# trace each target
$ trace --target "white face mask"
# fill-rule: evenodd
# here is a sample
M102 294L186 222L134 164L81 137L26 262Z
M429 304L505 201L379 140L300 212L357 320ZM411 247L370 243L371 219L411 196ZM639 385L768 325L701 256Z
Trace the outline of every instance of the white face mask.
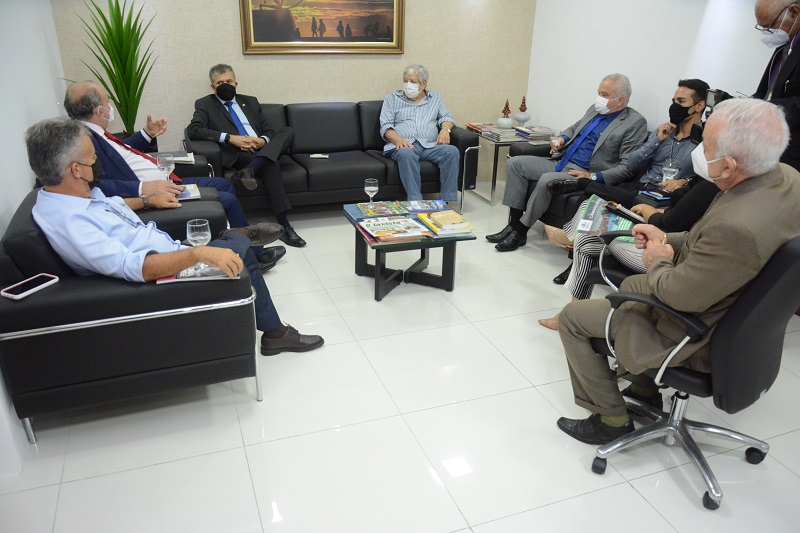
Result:
M764 44L770 48L774 48L782 46L789 42L789 33L781 29L780 29L788 13L788 9L784 14L784 15L778 28L770 31L761 30L763 34L762 33L761 39ZM794 28L794 22L790 30L790 31Z
M722 178L720 176L713 178L709 176L708 165L724 158L724 156L711 161L707 161L704 151L704 146L702 142L691 152L691 157L694 171L697 175L713 183Z
M100 105L99 108L102 108L108 110L108 116L107 120L109 124L114 121L115 117L114 109L111 105L110 102L108 107L107 107ZM101 116L101 118L106 118Z
M594 103L594 107L595 111L599 114L605 114L609 113L610 109L609 110L608 103L612 100L616 100L620 98L620 97L615 98L610 100L598 95Z
M421 84L410 82L405 82L403 87L403 91L407 98L412 99L416 98L420 93L419 88Z

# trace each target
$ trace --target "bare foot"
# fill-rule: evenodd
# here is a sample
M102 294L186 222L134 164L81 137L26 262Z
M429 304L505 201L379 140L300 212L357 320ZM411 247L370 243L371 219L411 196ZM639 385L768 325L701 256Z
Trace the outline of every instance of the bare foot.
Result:
M538 320L538 323L547 328L553 330L558 330L558 315L551 318L541 319Z

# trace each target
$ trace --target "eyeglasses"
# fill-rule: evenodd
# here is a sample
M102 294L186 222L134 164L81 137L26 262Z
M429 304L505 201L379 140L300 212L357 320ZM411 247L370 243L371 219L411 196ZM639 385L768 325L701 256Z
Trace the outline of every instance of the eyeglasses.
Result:
M767 26L760 26L757 22L754 27L759 31L763 33L773 33L772 28L777 21L780 16L792 5L796 5L796 1L795 3L789 5L785 7L778 14L772 22Z

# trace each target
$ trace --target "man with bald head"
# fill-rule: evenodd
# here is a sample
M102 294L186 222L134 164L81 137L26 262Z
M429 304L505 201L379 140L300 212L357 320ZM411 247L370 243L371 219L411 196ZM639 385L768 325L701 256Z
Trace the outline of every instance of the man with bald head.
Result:
M97 82L85 81L71 85L65 94L64 105L69 116L82 122L89 130L91 139L104 173L98 187L107 195L124 197L131 208L167 207L150 201L157 197L161 198L165 194L177 195L182 189L171 180L167 180L152 159L142 153L148 150L153 139L164 133L168 126L165 118L154 119L148 114L145 128L125 139L124 143L109 133L106 129L114 119L114 111L106 90ZM249 225L232 184L223 178L200 177L178 178L174 175L175 180L180 180L184 183L217 189L231 227L244 227ZM254 247L254 251L263 271L271 269L286 252L282 245L265 249ZM141 205L132 205L131 199L136 199ZM179 207L175 201L174 207Z
M649 272L627 278L621 285L621 291L648 294L679 311L693 314L710 327L712 333L683 347L669 364L686 366L701 372L709 372L708 343L715 327L751 280L756 276L777 249L800 232L800 218L797 213L800 202L800 172L778 161L789 141L789 130L782 108L758 99L732 99L718 104L706 124L703 141L692 153L693 168L698 175L714 183L721 190L703 217L687 232L666 234L651 224L634 225L633 233L637 247L644 250L643 261ZM670 351L687 335L685 327L674 322L663 313L643 304L626 304L615 313L611 326L617 360L630 375L631 386L620 392L606 356L596 353L590 343L591 338L605 338L605 323L610 307L608 299L573 301L560 313L558 326L570 371L575 403L594 412L589 418L580 420L560 418L558 427L577 440L591 444L605 444L634 430L626 410L624 395L660 408L663 402L659 389L643 371L660 367Z
M800 40L800 4L792 0L756 0L755 7L756 29L762 33L762 40L769 48L776 48L766 68L754 97L771 102L783 108L792 134L788 148L780 160L800 170L800 52L793 54L793 50Z

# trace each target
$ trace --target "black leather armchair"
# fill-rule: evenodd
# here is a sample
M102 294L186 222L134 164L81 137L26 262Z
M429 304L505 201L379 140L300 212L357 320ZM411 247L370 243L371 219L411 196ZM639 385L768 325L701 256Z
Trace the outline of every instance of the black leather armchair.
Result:
M37 192L31 191L16 211L0 244L0 286L6 286L41 272L47 272L61 277L58 283L19 301L0 298L0 368L17 415L22 419L30 441L36 442L30 418L38 414L119 401L194 386L209 384L257 375L257 362L253 295L246 269L239 280L167 284L137 283L101 276L77 276L56 254L33 219L31 212ZM256 378L259 401L262 390Z
M654 298L637 293L614 293L607 296L612 304L611 314L625 302L640 302L659 309L687 326L687 336L671 353L661 367L647 372L658 384L676 389L670 412L665 413L639 401L625 398L629 409L654 422L599 448L591 468L596 474L604 473L608 456L639 443L662 437L668 446L679 442L700 472L708 489L703 496L703 506L712 510L718 508L723 496L721 488L703 455L692 438L690 431L700 431L733 440L748 447L745 451L745 459L751 464L759 464L770 450L767 443L733 430L687 419L684 415L690 396L713 397L714 405L728 413L736 413L755 403L773 384L779 372L787 323L800 304L800 291L796 282L800 277L800 235L787 243L775 253L762 270L743 292L711 333L710 348L711 373L707 374L681 367L669 367L670 358L692 339L708 334L709 328L694 316L673 310ZM613 347L604 339L592 339L592 345L598 352L613 356Z

